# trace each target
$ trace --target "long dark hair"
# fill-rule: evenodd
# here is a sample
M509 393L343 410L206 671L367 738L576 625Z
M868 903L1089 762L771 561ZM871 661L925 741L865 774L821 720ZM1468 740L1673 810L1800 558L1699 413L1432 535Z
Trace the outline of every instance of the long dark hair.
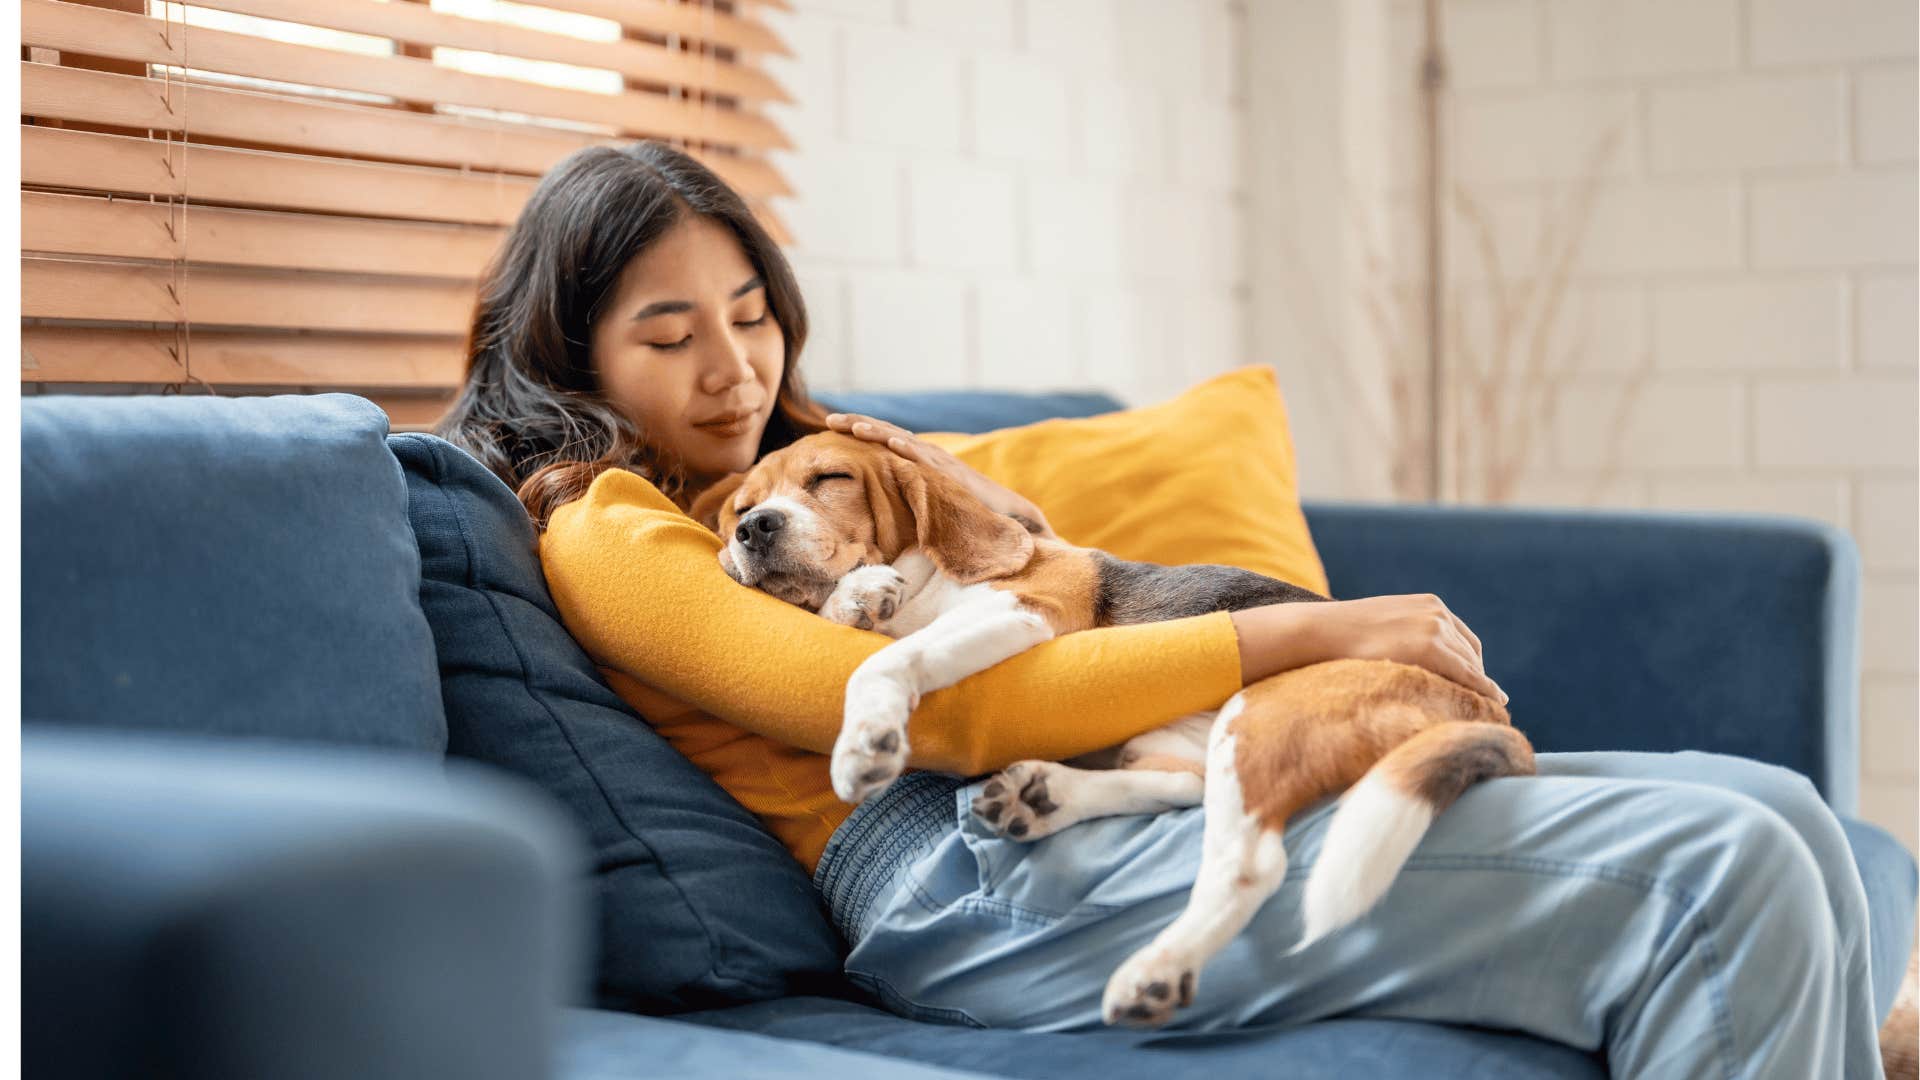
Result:
M823 427L821 410L807 397L797 366L809 325L798 285L785 257L736 192L693 158L658 142L641 142L622 147L591 147L568 156L545 175L483 275L468 345L468 370L462 390L435 432L477 458L517 492L535 521L543 526L552 509L583 495L594 477L611 468L628 468L650 479L677 502L689 497L677 465L651 445L645 433L606 400L590 355L591 327L624 267L690 212L729 227L765 284L765 298L783 333L786 360L777 399L759 448L762 455Z

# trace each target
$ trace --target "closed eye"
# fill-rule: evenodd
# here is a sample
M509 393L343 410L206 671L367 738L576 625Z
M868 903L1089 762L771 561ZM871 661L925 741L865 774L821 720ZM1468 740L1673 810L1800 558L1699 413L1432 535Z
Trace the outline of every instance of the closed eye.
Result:
M828 472L814 475L807 482L807 487L811 489L823 483L833 480L852 480L856 478L851 474L843 472Z

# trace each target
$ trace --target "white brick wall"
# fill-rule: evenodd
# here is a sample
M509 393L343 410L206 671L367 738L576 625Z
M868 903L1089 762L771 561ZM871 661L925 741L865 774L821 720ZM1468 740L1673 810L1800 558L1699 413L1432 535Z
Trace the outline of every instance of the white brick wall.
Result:
M1649 167L1656 173L1725 173L1732 170L1837 164L1845 158L1847 136L1845 109L1846 78L1838 73L1721 79L1671 86L1650 86L1646 91L1649 120Z
M807 361L817 386L1101 386L1142 401L1248 359L1277 363L1290 396L1305 490L1316 496L1386 495L1389 358L1424 348L1409 291L1419 276L1411 57L1419 35L1415 0L802 0L776 22L798 54L774 68L801 101L779 112L800 146L785 162L801 194L784 207L816 326ZM1559 390L1556 424L1535 440L1515 496L1522 501L1803 514L1851 530L1864 560L1864 812L1916 844L1917 520L1915 2L1910 0L1446 0L1448 162L1471 207L1450 198L1445 221L1456 364L1496 342L1494 312L1554 264L1545 238L1580 237L1556 303L1536 289L1513 338L1576 368ZM1593 207L1583 221L1571 212L1590 182ZM1499 262L1486 263L1479 220Z
M1916 34L1916 7L1912 0L1749 0L1748 55L1756 66L1832 63L1842 64L1883 57L1913 57Z
M1914 845L1920 843L1916 695L1920 625L1916 520L1920 347L1916 340L1916 7L1904 0L1443 0L1450 89L1445 106L1449 195L1445 231L1454 366L1485 361L1502 337L1493 313L1502 301L1525 300L1507 331L1517 358L1539 341L1553 364L1570 364L1551 429L1529 452L1516 501L1790 513L1849 529L1861 548L1863 568L1864 812ZM1250 48L1301 74L1249 73L1249 159L1287 163L1256 174L1280 191L1252 190L1253 352L1311 356L1283 368L1290 395L1311 402L1313 422L1297 424L1305 490L1315 495L1380 496L1384 469L1366 443L1384 437L1381 371L1393 356L1420 356L1425 346L1417 317L1382 335L1378 319L1345 312L1389 283L1420 280L1417 132L1411 87L1421 5L1413 0L1269 0L1250 21ZM1548 239L1581 234L1556 302L1544 303ZM1380 161L1389 175L1360 182L1314 161ZM1355 78L1392 81L1391 107L1372 115L1360 106L1378 93ZM1488 266L1479 223L1459 207L1456 191L1480 208L1499 271ZM1355 221L1393 221L1384 257ZM1342 390L1317 359L1330 357L1362 391ZM1590 187L1593 208L1584 221L1571 211ZM1610 136L1620 141L1597 166L1593 148Z
M1916 113L1916 98L1920 96L1915 66L1910 64L1859 69L1854 76L1855 142L1857 160L1868 163L1913 162L1916 157L1916 125L1920 123Z
M1657 365L1670 370L1798 370L1841 367L1845 365L1849 314L1845 282L1822 276L1794 276L1778 278L1742 279L1703 282L1678 281L1653 285L1653 335Z
M1739 0L1628 0L1607 6L1586 0L1548 0L1547 17L1553 80L1575 82L1724 71L1735 67L1739 53Z
M805 363L815 386L878 388L984 385L1040 388L1098 385L1135 401L1162 398L1193 379L1247 362L1240 208L1244 110L1235 87L1238 4L1228 0L798 0L795 13L767 15L796 53L769 66L799 100L773 114L795 134L797 151L781 159L799 193L780 207L795 236L793 256L816 320Z
M1913 169L1853 171L1825 176L1754 179L1749 190L1753 261L1757 267L1811 267L1862 268L1913 265L1916 230L1919 226Z

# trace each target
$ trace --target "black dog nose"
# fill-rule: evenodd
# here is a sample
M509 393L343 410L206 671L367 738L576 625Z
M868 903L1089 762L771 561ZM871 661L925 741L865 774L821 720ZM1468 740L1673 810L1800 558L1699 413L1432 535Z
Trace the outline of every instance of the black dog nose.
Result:
M783 512L776 510L754 510L741 519L735 530L735 538L750 551L760 552L771 546L776 534L784 527L786 519Z

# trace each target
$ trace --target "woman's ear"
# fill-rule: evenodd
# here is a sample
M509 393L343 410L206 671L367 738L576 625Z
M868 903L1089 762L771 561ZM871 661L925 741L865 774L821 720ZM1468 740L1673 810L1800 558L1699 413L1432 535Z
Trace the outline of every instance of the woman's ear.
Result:
M692 517L710 530L719 532L719 519L728 502L745 480L747 473L735 473L721 479L701 493L693 502L689 512Z
M918 545L944 574L965 585L1010 575L1022 570L1033 556L1033 536L1013 518L992 511L960 483L943 472L889 454L888 466L899 494L913 516Z

